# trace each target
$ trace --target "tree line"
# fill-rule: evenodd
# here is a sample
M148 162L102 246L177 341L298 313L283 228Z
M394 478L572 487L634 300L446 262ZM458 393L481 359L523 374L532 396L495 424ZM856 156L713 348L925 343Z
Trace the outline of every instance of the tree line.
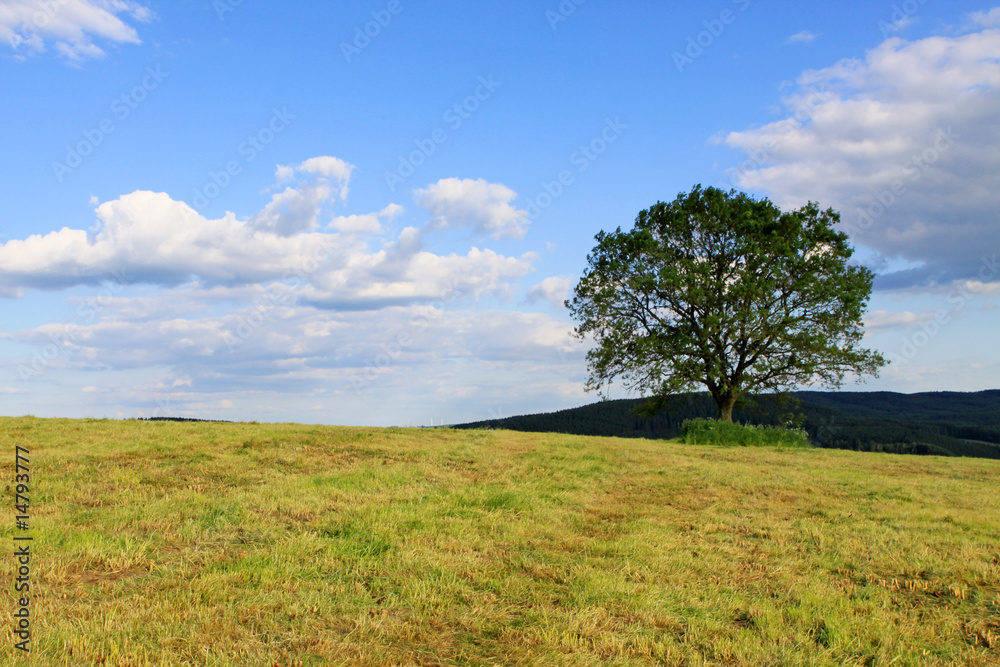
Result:
M1000 390L971 393L941 392L902 394L886 392L792 392L783 399L771 395L753 396L733 410L733 421L751 424L797 426L806 430L812 443L819 447L866 451L924 455L962 456L1000 459ZM719 408L709 393L687 393L669 396L660 412L651 417L637 413L645 399L610 400L551 413L526 415L461 424L454 428L480 428L600 436L666 439L677 437L685 420L717 417Z

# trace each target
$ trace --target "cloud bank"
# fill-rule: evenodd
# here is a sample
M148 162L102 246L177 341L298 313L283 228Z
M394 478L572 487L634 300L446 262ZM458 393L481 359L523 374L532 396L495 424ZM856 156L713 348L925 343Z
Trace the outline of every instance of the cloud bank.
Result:
M531 272L534 254L513 258L473 246L464 254L437 255L424 249L422 235L430 229L470 226L478 233L490 232L507 223L507 205L496 198L516 195L503 185L481 181L461 182L451 178L428 187L428 197L435 217L421 229L406 227L394 238L381 238L381 222L402 214L403 206L391 203L379 212L345 216L334 215L333 209L347 197L353 165L326 155L276 169L277 186L285 185L261 210L243 221L230 213L219 219L207 219L186 203L172 199L167 193L137 191L96 206L97 232L69 228L0 244L0 284L4 284L7 296L22 296L30 289L58 290L80 285L95 285L125 276L132 282L174 287L194 281L209 286L238 287L277 281L296 282L298 299L327 308L372 309L427 300L456 288L473 297L507 289L507 281Z
M476 303L488 295L497 303L509 301L520 279L534 270L535 253L512 257L474 244L463 252L436 253L426 246L438 230L465 229L477 238L523 234L527 224L508 203L518 195L504 185L478 180L443 179L416 193L426 215L423 224L397 225L406 210L394 202L372 213L343 213L354 167L340 159L323 156L277 168L269 199L258 212L242 220L231 213L212 220L165 193L137 191L97 205L93 231L68 228L0 243L0 280L8 297L93 285L96 295L68 300L76 315L68 321L0 334L1 339L34 351L23 359L0 361L0 368L19 378L11 391L31 386L57 393L69 377L89 389L76 397L97 407L117 401L126 414L226 415L247 420L293 408L282 403L307 397L326 412L317 421L350 422L350 414L370 414L371 395L460 406L473 415L509 394L510 382L529 383L540 404L554 406L568 391L582 397L582 380L566 382L579 369L581 353L570 335L571 325L548 314L519 312ZM568 289L568 278L554 278L537 284L528 298L555 302Z
M996 168L1000 141L1000 31L988 28L956 36L938 36L912 41L891 37L860 59L845 60L825 69L805 71L783 101L789 117L762 127L729 133L720 140L746 153L747 161L731 175L739 187L764 191L782 207L796 207L812 200L841 211L843 224L856 244L866 246L901 269L879 276L876 289L930 288L965 280L983 280L982 266L1000 252L1000 172ZM995 10L978 17L980 25L994 25ZM1000 281L995 273L986 280Z

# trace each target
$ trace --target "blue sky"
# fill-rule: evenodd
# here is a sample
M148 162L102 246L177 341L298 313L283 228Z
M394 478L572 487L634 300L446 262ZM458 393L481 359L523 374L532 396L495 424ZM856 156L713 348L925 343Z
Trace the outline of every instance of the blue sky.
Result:
M568 336L573 324L560 304L581 274L598 230L629 227L639 211L699 184L741 188L791 209L812 200L839 210L861 260L878 273L868 315L866 344L896 359L879 377L845 390L975 391L999 386L1000 270L1000 8L976 2L860 2L815 4L745 0L711 2L326 2L66 0L0 0L0 375L0 414L83 417L184 416L240 420L387 425L450 423L584 405L585 347Z

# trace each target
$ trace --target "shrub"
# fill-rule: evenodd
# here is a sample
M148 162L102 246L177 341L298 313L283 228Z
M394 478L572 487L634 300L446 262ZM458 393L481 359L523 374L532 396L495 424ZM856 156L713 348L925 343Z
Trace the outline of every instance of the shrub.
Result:
M746 425L733 422L723 422L712 419L693 419L684 421L681 428L681 441L687 444L704 444L728 446L771 446L794 447L810 447L807 432L802 429L792 429L780 427Z

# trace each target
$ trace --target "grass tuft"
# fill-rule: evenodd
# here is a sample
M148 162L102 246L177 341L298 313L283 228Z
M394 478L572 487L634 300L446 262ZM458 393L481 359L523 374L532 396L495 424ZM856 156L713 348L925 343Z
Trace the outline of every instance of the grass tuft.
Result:
M710 419L693 419L684 421L681 430L680 440L686 444L734 446L811 447L807 432L802 429L791 429L780 427L749 425Z

